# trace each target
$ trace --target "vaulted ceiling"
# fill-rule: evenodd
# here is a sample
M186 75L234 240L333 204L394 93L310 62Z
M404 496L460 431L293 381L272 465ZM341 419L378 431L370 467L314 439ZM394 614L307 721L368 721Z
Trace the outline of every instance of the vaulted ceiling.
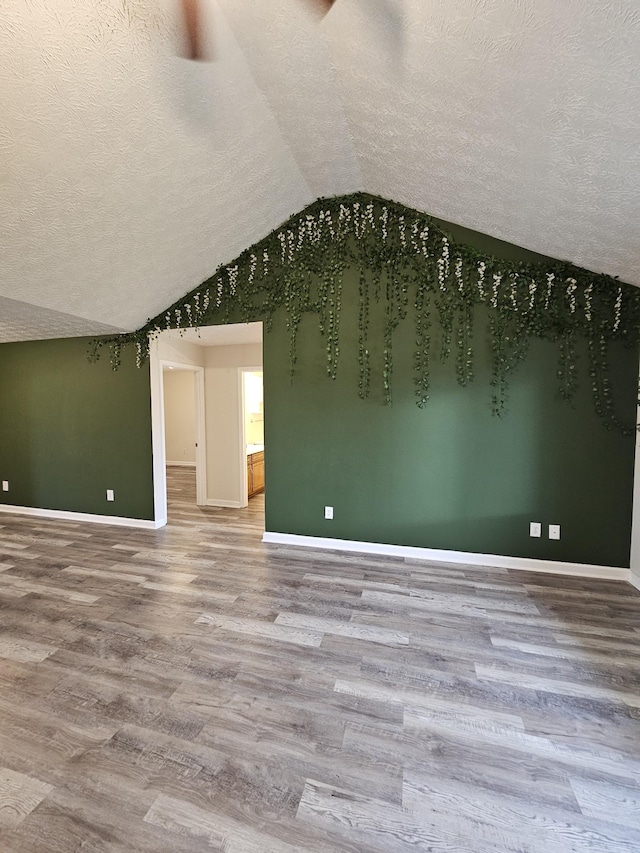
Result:
M177 0L3 0L0 19L0 341L66 336L134 329L201 282L218 267L318 197L365 190L502 239L640 285L640 9L634 0L338 0L321 21L304 0L203 0L205 63L183 59L185 32Z

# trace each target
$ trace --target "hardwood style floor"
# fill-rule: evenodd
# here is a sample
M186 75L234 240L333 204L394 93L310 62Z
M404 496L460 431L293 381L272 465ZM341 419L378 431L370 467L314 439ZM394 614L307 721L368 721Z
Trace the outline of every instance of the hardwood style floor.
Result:
M0 515L0 852L5 853L95 853L103 851L266 853L431 851L444 853L638 853L640 843L640 594L623 584L262 545L263 505L261 495L245 510L197 509L191 471L170 470L170 524L157 532Z

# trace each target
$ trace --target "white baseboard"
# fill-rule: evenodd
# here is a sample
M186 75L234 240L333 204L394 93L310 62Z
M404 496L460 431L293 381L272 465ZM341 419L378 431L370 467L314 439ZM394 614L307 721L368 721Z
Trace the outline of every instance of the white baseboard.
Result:
M227 508L243 508L244 505L238 501L229 501L218 499L214 499L208 498L205 505L212 507Z
M640 592L640 577L631 570L629 573L629 582Z
M196 468L196 462L175 461L171 461L167 460L165 464L172 467L183 467Z
M84 522L145 529L158 529L166 524L166 520L149 520L112 516L92 514L80 512L35 508L0 504L0 514L4 513L37 517L54 520Z
M491 568L499 568L568 575L589 578L629 581L631 572L627 569L622 568L504 556L385 544L269 532L265 532L262 541L266 543L371 554L444 563Z

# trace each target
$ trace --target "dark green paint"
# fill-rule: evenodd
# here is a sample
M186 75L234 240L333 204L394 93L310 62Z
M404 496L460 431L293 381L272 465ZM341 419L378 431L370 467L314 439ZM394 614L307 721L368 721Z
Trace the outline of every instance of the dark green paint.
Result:
M89 338L14 343L0 345L0 478L10 482L10 492L0 492L0 502L21 506L147 519L153 519L153 492L149 367L138 370L132 358L126 358L118 372L112 371L107 359L91 365L87 359ZM106 488L114 488L116 501L106 502Z
M393 406L383 403L381 347L372 354L372 397L366 401L358 399L357 328L357 278L352 274L345 283L338 378L333 382L326 377L325 344L314 318L305 318L300 328L297 373L289 380L289 338L282 311L264 343L268 531L454 550L629 567L634 440L605 430L593 411L590 390L582 386L572 407L560 400L555 388L557 363L554 344L537 341L511 381L508 415L500 421L491 415L489 356L480 313L475 337L476 379L468 389L457 385L453 363L440 364L434 351L431 400L423 411L415 405L412 362L414 347L411 318L401 325L394 338ZM131 352L124 352L121 368L113 373L106 358L94 365L87 361L88 340L76 339L0 345L0 478L10 480L11 491L0 499L17 505L152 519L153 495L149 371L136 369ZM637 352L618 348L614 353L616 395L624 421L635 418ZM452 235L496 256L532 259L532 253L447 224ZM530 520L543 522L545 536L537 541L527 536ZM562 541L551 543L545 535L549 522L562 525ZM333 522L322 519L325 503L336 508ZM106 503L105 489L114 488L117 502Z
M337 380L331 382L325 374L325 342L312 318L305 318L300 328L296 374L291 382L288 373L288 333L282 318L265 337L264 353L267 504L266 527L268 531L460 551L624 567L629 567L635 439L606 430L594 413L590 389L583 384L572 405L561 400L556 389L557 352L554 343L534 341L528 357L511 378L508 413L502 420L491 415L490 358L485 316L479 308L474 341L476 356L474 383L465 389L457 384L453 358L441 365L434 345L431 400L423 410L415 405L412 362L415 345L410 317L394 335L393 405L385 405L381 385L382 353L372 354L372 397L364 402L357 397L357 280L354 273L345 281L341 330L341 355ZM619 346L612 353L619 415L627 422L635 420L637 351ZM475 234L479 247L499 255L502 244ZM543 538L529 538L529 521L543 522ZM547 525L561 524L561 541L548 540ZM323 520L324 504L334 506L334 521ZM586 346L581 354L586 366Z

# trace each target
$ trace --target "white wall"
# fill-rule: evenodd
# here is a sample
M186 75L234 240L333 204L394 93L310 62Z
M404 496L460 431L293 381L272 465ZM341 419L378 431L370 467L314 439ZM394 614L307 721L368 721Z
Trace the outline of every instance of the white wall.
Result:
M205 405L207 432L207 494L209 503L236 506L244 505L246 478L246 451L243 440L242 408L240 367L259 368L262 364L262 344L248 344L210 347L205 348Z
M164 389L165 437L166 464L196 465L196 441L195 378L193 370L165 369L163 373Z
M263 379L262 372L244 371L245 438L247 445L264 445L263 386Z

